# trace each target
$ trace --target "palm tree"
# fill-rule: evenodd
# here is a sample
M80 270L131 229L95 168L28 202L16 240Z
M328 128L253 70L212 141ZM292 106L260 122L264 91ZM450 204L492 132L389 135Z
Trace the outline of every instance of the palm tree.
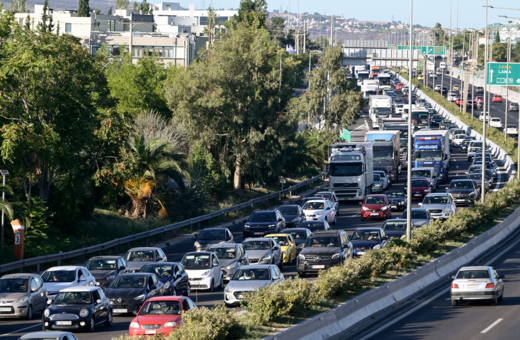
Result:
M133 175L123 181L125 192L131 197L131 201L127 205L125 211L125 215L135 218L142 217L146 217L146 210L148 201L153 196L157 198L162 207L159 213L160 217L166 217L167 213L162 203L153 193L156 183L156 176L160 174L164 174L175 180L178 184L181 190L185 190L184 179L188 177L186 155L170 151L172 145L160 138L158 138L145 142L144 136L139 136L134 134L133 138L129 138L127 160L125 163L129 164L131 172Z

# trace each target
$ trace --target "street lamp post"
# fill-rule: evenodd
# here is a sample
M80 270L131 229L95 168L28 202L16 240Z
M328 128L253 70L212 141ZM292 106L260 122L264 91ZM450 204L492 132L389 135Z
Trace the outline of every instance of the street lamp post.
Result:
M4 210L2 207L1 226L1 241L0 254L3 254L4 242ZM2 198L4 204L5 202L5 193L6 177L9 173L8 170L0 170L1 175L2 174L3 179Z
M411 243L411 219L412 207L411 205L412 199L411 172L412 166L411 162L412 158L411 148L412 142L412 121L411 117L412 113L412 100L413 86L412 79L413 59L412 60L413 53L412 41L413 13L413 0L410 0L410 22L409 29L410 33L409 40L409 73L408 71L409 79L409 91L408 95L409 105L408 130L408 146L407 151L408 155L407 176L407 220L407 241Z
M485 158L486 146L486 119L489 114L489 109L486 113L486 101L489 101L486 97L486 93L488 89L487 81L488 75L487 65L488 49L487 39L489 39L488 34L488 0L486 0L485 19L485 39L486 37L484 60L484 82L483 105L484 109L483 130L483 136L482 159L483 159L482 166L482 176L481 189L482 187L481 194L482 194L481 198L481 202L484 203L485 201L485 189L484 191L485 186L486 170L485 166L486 162L485 163L486 156Z

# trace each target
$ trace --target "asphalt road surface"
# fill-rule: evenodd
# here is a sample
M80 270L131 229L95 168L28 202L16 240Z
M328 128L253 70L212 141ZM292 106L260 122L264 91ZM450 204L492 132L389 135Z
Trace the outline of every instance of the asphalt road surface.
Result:
M342 203L336 225L330 225L334 229L344 229L351 235L358 227L379 227L384 223L380 221L360 221L360 207L357 201L349 203ZM0 340L14 340L27 333L41 330L41 314L36 314L33 320L0 319ZM128 333L128 328L133 316L115 316L113 326L109 328L103 325L99 325L94 333L75 333L80 340L105 340ZM465 178L465 172L470 165L466 154L462 154L455 147L452 152L452 160L449 173L448 183L452 180ZM212 293L192 290L191 298L199 306L213 306L217 304L223 304L223 288ZM192 251L193 241L187 242L164 248L163 249L170 261L176 262L180 261L185 253ZM365 111L360 119L353 125L348 127L352 133L352 141L364 141L364 134L369 130L370 122ZM398 181L386 192L397 191L403 191L406 178L406 171L403 171ZM237 243L242 241L242 234L243 224L237 224L230 228ZM295 265L286 265L283 270L285 276L296 276ZM506 179L505 169L501 169L495 189L501 187ZM445 187L449 184L442 184L437 192L445 192ZM393 212L393 218L399 217L402 212ZM427 327L416 334L424 334L428 332ZM413 207L418 207L417 202L413 202ZM314 277L307 277L308 280L314 280ZM400 91L395 92L400 96ZM502 164L497 163L500 167Z

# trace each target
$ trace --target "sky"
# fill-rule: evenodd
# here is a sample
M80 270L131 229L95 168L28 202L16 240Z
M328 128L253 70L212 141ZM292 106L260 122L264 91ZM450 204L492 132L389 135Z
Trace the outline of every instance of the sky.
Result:
M395 21L409 23L409 14L410 2L405 0L370 0L364 1L346 0L324 0L320 1L312 0L299 0L299 7L300 13L307 12L312 13L317 12L321 14L341 16L342 13L345 18L355 18L361 21L381 21L390 22L393 14ZM439 21L443 27L450 27L450 0L438 0L432 1L414 0L414 24L419 24L423 26L432 27ZM479 29L485 27L485 0L458 0L459 13L458 18L458 25L460 29L465 28ZM188 7L189 2L195 3L195 8L203 8L203 1L206 8L211 2L212 8L239 8L239 0L185 0L180 2L184 7ZM501 15L520 17L520 11L514 10L489 9L488 16L488 23L505 23L512 19L498 18ZM290 2L291 13L297 13L298 0L267 0L269 11L278 10L282 7L283 11L287 10ZM488 5L499 7L520 8L520 0L488 0ZM457 0L452 0L452 28L456 28L457 18ZM154 0L155 4L161 0Z

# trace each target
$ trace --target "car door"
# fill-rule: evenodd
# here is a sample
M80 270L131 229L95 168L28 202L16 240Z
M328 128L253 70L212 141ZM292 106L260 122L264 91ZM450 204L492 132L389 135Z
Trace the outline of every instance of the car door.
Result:
M183 312L185 312L191 309L191 307L188 302L187 299L182 299L182 308Z
M154 275L150 275L150 276L147 281L148 293L148 298L151 298L159 295L158 288L155 284L154 277Z
M228 234L228 238L227 242L231 243L235 243L234 238L232 234L229 230L226 230L227 234Z
M497 283L498 288L497 291L501 294L503 294L504 284L503 285L503 280L501 279L499 274L493 269L492 270L493 274L495 279Z
M287 234L290 244L290 246L288 250L288 256L290 262L291 260L292 259L296 259L296 245L292 236L293 235Z
M173 287L176 291L177 295L180 295L181 293L185 293L185 289L186 289L183 285L182 279L182 275L181 275L179 266L177 265L173 265L173 281L172 283Z
M34 277L33 276L30 280L29 287L29 305L31 305L33 309L33 312L38 312L41 308L41 301L39 292L39 288L37 282L36 282Z
M95 278L87 269L83 267L81 269L84 275L86 276L87 280L87 286L95 286Z
M96 322L99 322L106 319L107 314L106 313L106 309L104 304L96 289L92 292L92 296L93 300L91 300L94 307L94 313Z
M100 288L99 287L96 291L99 296L100 300L102 300L102 306L104 313L104 317L108 319L110 310L110 302L108 298L105 295L102 289Z
M47 299L46 294L46 290L42 280L40 276L39 275L32 278L34 279L36 286L37 284L38 289L36 293L38 297L37 302L38 300L38 309L35 308L37 307L33 307L34 312L35 311L44 310L46 306L46 301Z
M212 271L214 279L214 284L215 286L221 283L221 268L218 259L216 255L212 254Z

